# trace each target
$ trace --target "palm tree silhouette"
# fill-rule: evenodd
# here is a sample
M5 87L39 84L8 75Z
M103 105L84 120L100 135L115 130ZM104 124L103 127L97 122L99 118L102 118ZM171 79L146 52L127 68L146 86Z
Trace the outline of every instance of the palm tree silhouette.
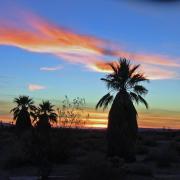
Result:
M38 116L37 127L40 128L47 129L51 127L51 123L56 123L57 121L57 113L56 115L54 108L53 110L54 106L55 105L53 105L48 101L43 101L40 105L39 103L39 107L37 111L37 118Z
M138 126L137 121L137 112L134 106L133 101L134 101L138 104L139 102L144 104L148 109L148 105L143 96L149 92L146 88L139 84L140 83L146 81L150 81L141 73L137 72L140 65L132 65L128 59L124 58L120 58L118 62L109 63L109 65L112 69L112 73L106 75L106 77L101 79L105 82L109 91L107 94L100 99L96 106L96 109L103 107L103 110L107 108L108 104L112 103L109 113L108 120L107 136L108 144L108 156L118 156L124 158L128 161L135 161L135 147L137 135ZM113 93L116 93L114 97Z
M31 116L35 117L34 116L34 111L36 108L34 105L34 103L31 97L30 99L29 96L19 96L18 98L14 98L14 101L12 102L16 103L16 107L10 110L12 111L9 112L13 113L13 119L16 120L16 127L19 128L24 129L22 128L27 128L32 127L30 115Z

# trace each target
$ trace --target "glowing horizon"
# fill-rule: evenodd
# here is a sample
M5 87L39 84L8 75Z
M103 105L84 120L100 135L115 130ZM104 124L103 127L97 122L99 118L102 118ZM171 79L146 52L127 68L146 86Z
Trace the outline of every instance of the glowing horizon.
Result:
M160 111L158 112L151 112L149 115L148 111L146 112L142 112L140 111L138 115L138 124L139 128L157 128L176 129L180 129L180 125L179 121L180 117L180 112L176 112L176 114L170 113L166 113L164 116ZM108 113L107 111L103 112L104 111L98 111L91 109L87 110L83 113L88 114L89 112L89 118L86 122L85 126L81 126L83 127L96 128L107 128L108 117ZM15 123L16 122L12 119L12 115L2 115L1 114L0 119L2 122L13 123L11 122ZM170 124L169 125L169 120L172 123ZM54 124L55 126L57 125L55 124ZM57 124L58 126L58 121ZM163 125L162 123L163 121Z

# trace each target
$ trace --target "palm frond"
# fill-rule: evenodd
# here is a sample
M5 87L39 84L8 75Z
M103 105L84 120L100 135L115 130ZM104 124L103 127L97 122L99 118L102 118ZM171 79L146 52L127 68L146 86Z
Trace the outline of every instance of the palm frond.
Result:
M133 86L140 82L145 81L149 82L149 81L143 74L137 73L139 74L135 74L131 77L133 78L130 78L129 83L128 81L129 85Z
M139 98L137 94L133 92L128 93L130 94L130 96L131 100L136 102L138 105L139 101Z
M142 96L138 95L139 101L143 103L148 110L148 104L144 98Z
M36 111L36 109L37 109L35 105L30 105L29 107L31 111Z
M16 120L18 118L18 114L16 113L14 113L13 116L13 120Z
M45 110L48 114L49 113L54 111L53 107L55 106L53 105L48 101L44 101L40 104L39 105L39 109L38 107L39 111L44 112Z
M134 65L130 70L129 73L129 77L131 77L140 66L139 63L138 65Z
M101 78L102 81L105 81L107 88L110 89L117 90L115 91L119 90L120 86L120 83L117 82L117 80L113 79Z
M111 94L106 100L104 103L103 111L104 110L105 110L109 104L111 104L114 98Z
M113 72L113 73L117 74L118 72L118 66L119 66L116 62L112 62L107 64L112 68Z
M53 122L57 122L57 117L58 117L56 113L51 113L49 116L49 120Z
M20 109L17 107L16 107L12 109L11 108L10 113L11 113L16 111Z
M122 81L124 85L125 83L128 79L129 77L130 65L130 61L125 58L121 58L119 59L119 63L118 74L117 72L118 77L121 77L121 83Z
M30 116L34 119L32 120L35 121L37 120L37 116L38 116L36 113L32 112L30 112Z
M108 104L112 102L113 98L113 96L109 93L108 93L102 97L99 101L96 106L96 109L101 108L103 106L104 106L103 110L104 109L108 106Z
M133 89L135 93L139 94L140 96L141 94L144 95L148 93L148 91L144 86L140 85L135 85Z

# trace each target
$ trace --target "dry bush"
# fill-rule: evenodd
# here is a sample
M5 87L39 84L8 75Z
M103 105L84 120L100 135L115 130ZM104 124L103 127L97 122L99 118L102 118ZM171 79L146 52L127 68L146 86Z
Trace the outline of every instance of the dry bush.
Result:
M68 128L80 128L84 127L87 122L89 118L89 114L86 113L84 109L85 109L85 107L86 103L84 98L80 98L78 97L72 100L72 102L66 95L65 98L62 102L62 107L57 108L58 120L58 125L59 127Z

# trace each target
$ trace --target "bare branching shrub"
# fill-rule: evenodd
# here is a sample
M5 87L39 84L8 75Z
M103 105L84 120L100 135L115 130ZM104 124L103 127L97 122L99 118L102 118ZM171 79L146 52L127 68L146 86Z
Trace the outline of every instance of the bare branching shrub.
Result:
M72 128L79 128L84 127L87 122L89 118L89 114L85 112L85 107L86 103L84 98L80 98L78 97L72 100L72 102L66 95L65 98L62 102L62 107L58 108L57 107L58 119L58 125L59 127Z

